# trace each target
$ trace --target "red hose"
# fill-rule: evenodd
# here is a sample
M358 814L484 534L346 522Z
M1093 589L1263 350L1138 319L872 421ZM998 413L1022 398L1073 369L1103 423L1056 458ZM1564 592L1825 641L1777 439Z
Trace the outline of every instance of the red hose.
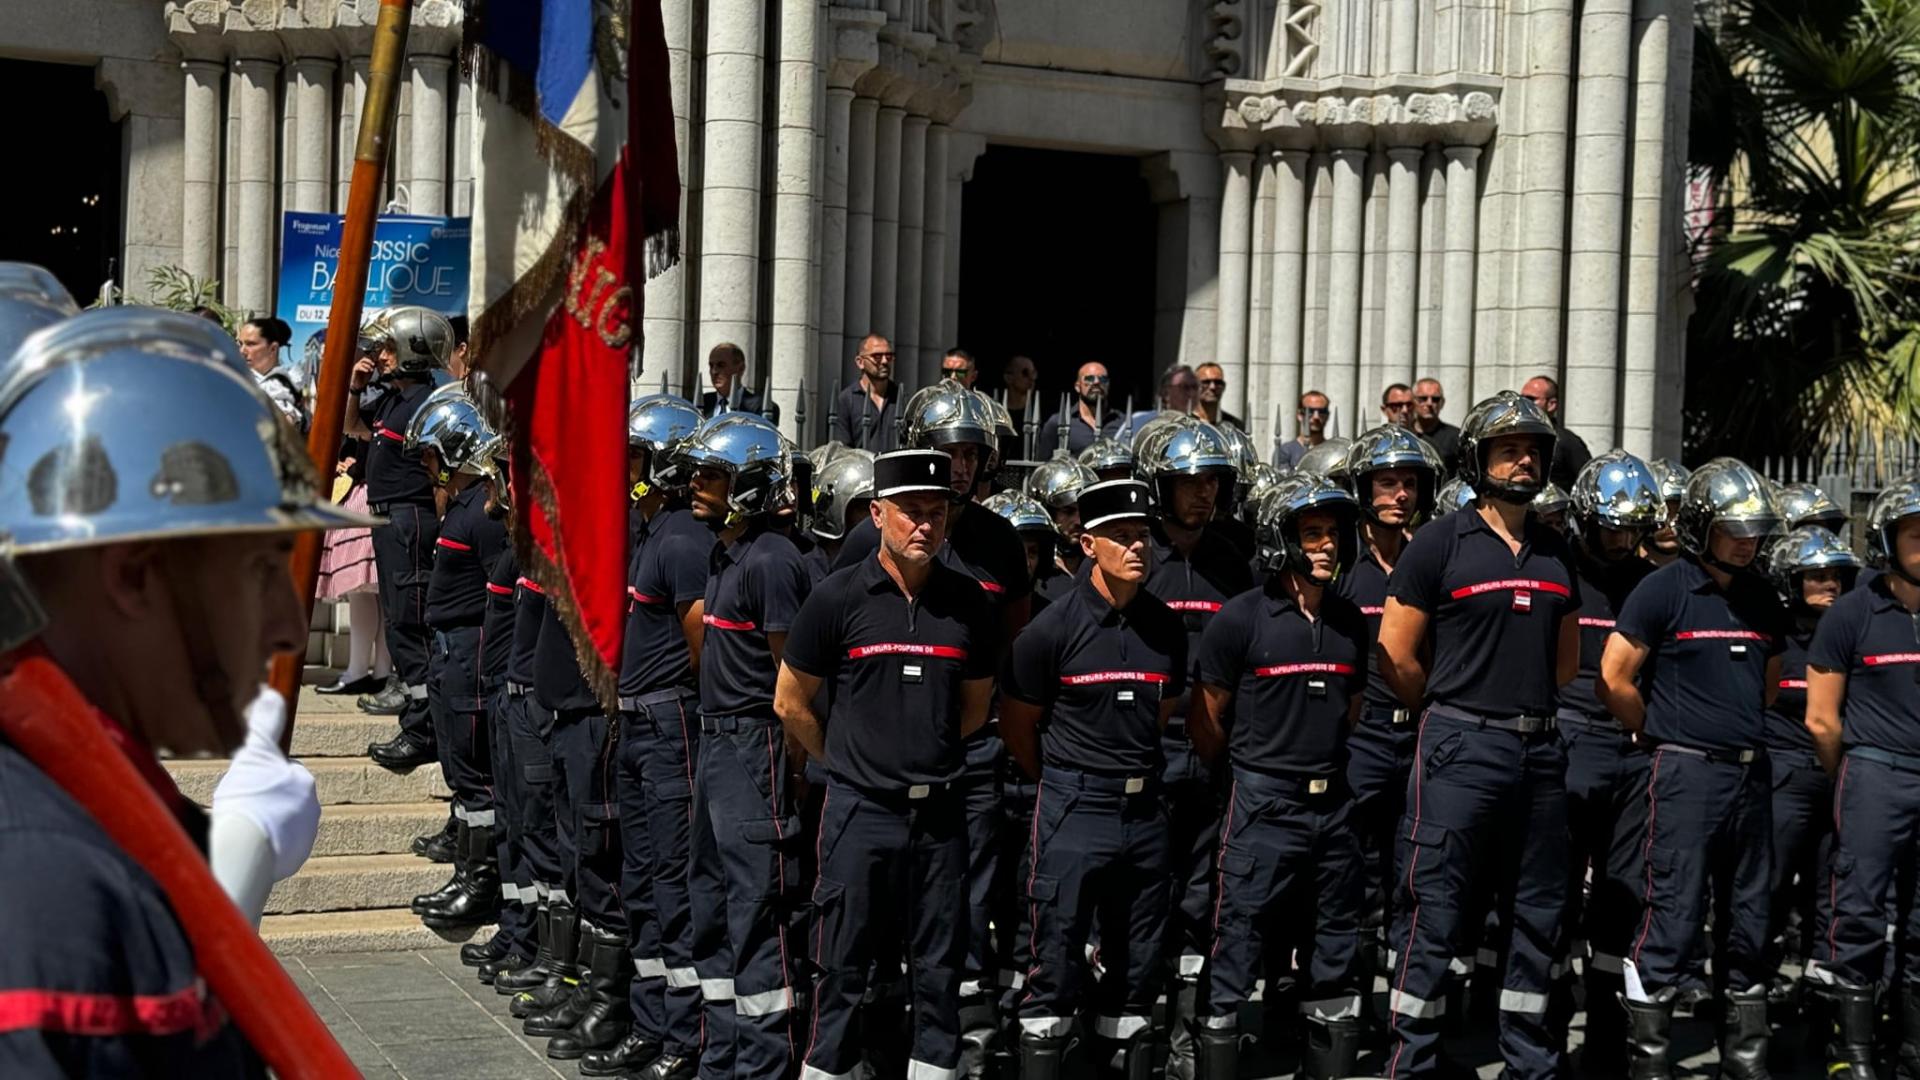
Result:
M355 1077L361 1075L271 952L214 879L206 862L167 807L94 718L92 706L37 643L15 650L0 667L0 732L83 807L163 889L193 948L196 965L223 1008L272 1070L283 1079Z

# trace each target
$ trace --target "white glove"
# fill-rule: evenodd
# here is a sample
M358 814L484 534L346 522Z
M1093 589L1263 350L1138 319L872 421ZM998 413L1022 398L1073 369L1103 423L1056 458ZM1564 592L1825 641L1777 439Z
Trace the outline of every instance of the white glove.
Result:
M321 811L311 773L300 763L290 760L279 748L279 737L286 724L286 703L279 693L264 686L247 711L248 734L243 745L233 755L229 769L214 791L212 814L214 826L219 827L223 818L244 820L265 837L271 853L271 880L284 879L297 871L309 855L317 834Z

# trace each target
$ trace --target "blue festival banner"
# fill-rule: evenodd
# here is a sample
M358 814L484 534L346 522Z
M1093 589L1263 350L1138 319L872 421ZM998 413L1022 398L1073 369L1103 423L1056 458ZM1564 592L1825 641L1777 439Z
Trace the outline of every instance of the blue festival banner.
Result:
M393 306L418 305L449 317L466 316L469 285L470 219L432 216L389 214L378 217L372 247L363 320L369 320ZM306 385L319 365L332 298L344 220L338 213L284 212L276 314L293 328L286 361L296 371L298 385Z

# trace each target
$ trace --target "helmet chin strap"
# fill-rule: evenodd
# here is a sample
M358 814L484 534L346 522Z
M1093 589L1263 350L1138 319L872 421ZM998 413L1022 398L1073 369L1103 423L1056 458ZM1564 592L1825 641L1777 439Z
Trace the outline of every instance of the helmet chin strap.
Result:
M1539 490L1525 491L1503 483L1491 484L1486 491L1482 492L1475 488L1476 492L1499 501L1514 505L1527 505L1539 494Z

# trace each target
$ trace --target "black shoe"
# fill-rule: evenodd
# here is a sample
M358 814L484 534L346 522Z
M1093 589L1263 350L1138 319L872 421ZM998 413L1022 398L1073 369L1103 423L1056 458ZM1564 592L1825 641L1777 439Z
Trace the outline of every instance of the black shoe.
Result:
M369 674L350 681L346 680L344 673L332 683L324 686L313 687L315 693L323 695L373 695L384 687L386 680Z
M504 929L500 929L483 941L474 941L463 944L459 952L460 961L466 966L477 968L505 959L509 954L507 934Z
M523 1017L523 1032L527 1037L552 1039L571 1030L585 1014L589 1003L588 993L583 978L565 980L565 990L551 1006ZM521 999L515 998L515 1005Z
M693 1080L698 1074L698 1062L696 1058L667 1054L662 1054L643 1070L639 1075L642 1080Z
M510 953L501 959L481 964L477 969L477 978L482 984L494 985L498 978L518 972L533 965L534 961L533 957Z
M385 743L369 744L368 756L377 764L392 771L405 772L422 765L437 763L437 752L433 746L417 744L404 734L398 734Z
M1875 1080L1877 1074L1874 1064L1874 1032L1877 1015L1874 989L1832 986L1825 992L1831 1004L1832 1024L1827 1049L1827 1076L1832 1080Z
M463 824L460 831L463 848L454 881L457 890L444 902L424 907L421 913L422 923L432 929L456 929L483 925L497 917L502 901L493 826Z
M389 678L384 686L376 693L360 697L355 704L364 712L375 715L399 715L404 709L407 700L406 689L396 676Z
M435 863L450 863L454 861L457 850L457 840L450 821L450 827L436 833L416 837L411 844L411 853Z
M553 1037L546 1048L547 1058L554 1060L575 1060L588 1052L612 1049L627 1039L631 1025L629 991L633 974L633 960L625 932L589 925L583 929L590 943L588 971L579 996L584 999L584 1007L570 1029Z
M1023 1080L1060 1080L1064 1075L1064 1060L1069 1048L1070 1035L1041 1036L1024 1033L1019 1037L1020 1067L1019 1074Z
M631 1076L641 1073L662 1056L663 1048L661 1044L648 1039L638 1031L631 1031L612 1048L588 1051L581 1058L579 1070L582 1076L597 1077Z
M1730 993L1725 997L1725 1012L1723 1016L1720 1059L1722 1080L1771 1080L1767 1059L1770 1030L1765 987L1750 992Z

